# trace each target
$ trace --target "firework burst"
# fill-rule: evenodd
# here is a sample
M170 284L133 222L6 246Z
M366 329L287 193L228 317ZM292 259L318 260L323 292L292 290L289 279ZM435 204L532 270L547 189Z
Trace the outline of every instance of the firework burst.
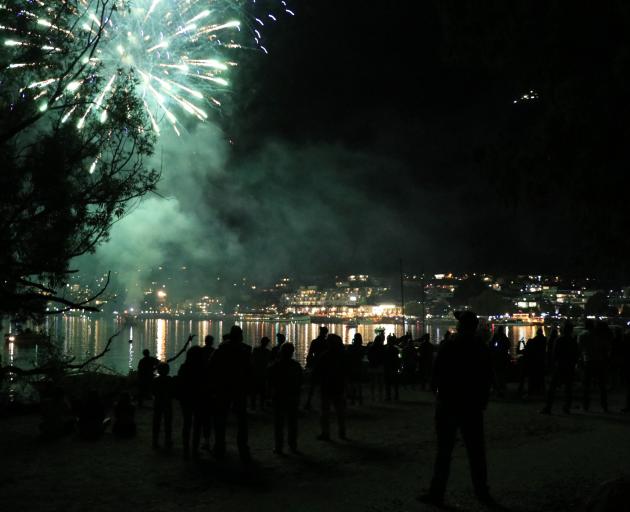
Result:
M18 91L21 101L36 101L40 111L55 109L61 113L61 122L75 122L78 129L83 128L92 115L106 122L109 102L117 86L131 75L155 132L159 134L163 125L167 124L179 135L182 127L181 116L192 116L201 121L207 120L209 109L221 107L221 94L229 87L229 70L237 63L230 58L236 48L256 47L263 51L261 28L267 20L276 21L276 15L267 11L262 18L246 12L256 1L216 0L33 0L25 2L10 2L0 5L0 31L5 34L2 41L6 54L5 73L12 73L14 82L20 83ZM293 15L284 1L277 5L283 12Z

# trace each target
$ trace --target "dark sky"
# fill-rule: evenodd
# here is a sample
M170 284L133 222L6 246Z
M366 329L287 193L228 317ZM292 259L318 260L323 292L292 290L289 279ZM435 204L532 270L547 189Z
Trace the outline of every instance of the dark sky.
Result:
M411 271L470 271L628 276L628 181L630 45L625 34L630 18L630 8L621 0L586 7L570 2L521 0L478 2L455 0L369 2L354 0L295 0L289 4L297 16L280 16L278 23L269 23L264 32L269 55L241 51L232 97L225 102L220 128L233 141L226 169L198 172L207 182L181 187L181 179L171 180L185 219L194 219L210 249L198 251L201 268L265 279L287 273L299 275L396 272L400 257ZM176 237L160 249L172 253L178 263L192 264L190 255L181 252L183 242ZM193 151L189 166L206 165ZM206 199L190 201L191 193ZM521 99L534 90L534 99Z

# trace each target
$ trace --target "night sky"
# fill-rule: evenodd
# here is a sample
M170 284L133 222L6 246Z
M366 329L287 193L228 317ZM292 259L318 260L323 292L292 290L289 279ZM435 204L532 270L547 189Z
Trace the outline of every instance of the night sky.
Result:
M629 9L620 1L584 8L568 2L367 2L320 0L295 3L296 18L285 18L265 31L269 56L251 56L243 70L242 89L235 94L234 115L226 130L235 140L234 159L249 159L266 144L275 143L294 148L333 148L358 154L375 164L358 168L350 161L347 171L361 199L345 211L343 197L334 196L330 206L347 229L338 242L345 246L354 233L367 257L343 253L341 258L327 260L320 270L341 270L354 264L375 269L395 268L400 252L413 268L524 272L609 273L627 275L626 205L627 181L629 44L622 31ZM359 220L377 202L391 217L390 225L366 225ZM321 172L332 188L346 178ZM245 239L248 235L247 220L232 223ZM296 165L295 174L313 172ZM535 100L519 99L534 90ZM316 234L328 239L325 228Z
M113 228L111 241L98 249L96 265L80 264L100 273L113 269L133 277L138 267L185 266L199 270L199 284L216 274L271 282L286 274L308 282L309 277L362 273L397 274L400 260L409 272L476 272L603 277L626 283L630 273L626 256L630 251L627 204L630 127L630 44L624 30L630 23L630 7L620 0L589 8L567 2L531 2L391 1L377 4L352 0L299 0L289 6L297 13L266 24L263 43L269 52L234 50L237 66L221 107L208 124L191 123L186 137L162 137L156 152L164 172L159 192L171 201L151 197Z

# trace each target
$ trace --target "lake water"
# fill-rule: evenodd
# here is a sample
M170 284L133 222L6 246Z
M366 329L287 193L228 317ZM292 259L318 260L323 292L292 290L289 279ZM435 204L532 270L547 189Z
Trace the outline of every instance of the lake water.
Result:
M145 348L162 360L175 355L191 333L196 335L193 344L202 344L205 336L211 333L215 338L215 346L219 343L224 333L229 331L233 321L153 319L139 320L131 327L114 318L96 317L59 316L48 320L47 330L63 348L64 353L74 356L77 363L99 353L104 349L109 337L120 330L120 335L115 338L109 352L97 362L118 373L125 374L131 369L135 370ZM238 323L243 328L245 343L254 344L263 336L268 336L274 343L276 333L283 333L296 347L295 359L304 364L310 341L317 336L320 324L299 322L247 321ZM357 327L344 324L328 324L329 331L339 335L346 343L350 343L355 333L360 332L365 343L374 339L376 328L384 328L385 334L394 333L399 337L403 334L402 324L362 324ZM26 367L41 363L42 353L36 348L27 348L3 344L3 361ZM520 339L528 339L534 335L537 326L509 326L508 332L514 351ZM441 340L447 329L454 330L454 326L447 323L435 323L428 326L432 341ZM407 325L414 338L419 336L420 324L412 323ZM171 372L175 373L184 359L184 355L172 364Z

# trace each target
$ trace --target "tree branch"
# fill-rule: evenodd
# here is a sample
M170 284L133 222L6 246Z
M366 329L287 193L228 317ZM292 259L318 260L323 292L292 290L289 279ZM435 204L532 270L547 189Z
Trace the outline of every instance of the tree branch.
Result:
M31 300L36 301L52 302L64 305L68 307L59 310L43 312L46 314L58 314L75 309L94 312L100 312L100 308L88 305L98 298L105 292L109 285L111 277L111 271L108 273L106 282L102 289L90 298L80 302L75 302L62 297L50 294L33 292L19 293L11 293L9 294L13 300L23 301L27 301ZM28 286L36 288L44 292L51 291L43 285L28 281L20 277L16 282ZM0 293L2 293L1 288Z
M111 343L112 343L113 339L121 334L122 330L119 330L111 336L108 340L104 350L100 353L92 357L80 364L66 364L65 367L67 369L78 369L78 370L82 369L89 364L101 358L109 351Z
M166 360L166 363L170 363L174 361L180 357L186 350L188 346L192 341L195 336L196 335L190 334L186 342L182 348L177 354L170 358Z
M0 367L0 381L3 379L5 374L11 373L22 376L47 375L55 371L65 371L70 369L77 370L81 370L91 363L103 357L110 349L111 344L115 337L121 335L122 329L114 334L109 338L103 351L81 363L77 364L72 364L71 362L74 358L71 359L60 365L49 364L30 369L25 369L12 365Z

